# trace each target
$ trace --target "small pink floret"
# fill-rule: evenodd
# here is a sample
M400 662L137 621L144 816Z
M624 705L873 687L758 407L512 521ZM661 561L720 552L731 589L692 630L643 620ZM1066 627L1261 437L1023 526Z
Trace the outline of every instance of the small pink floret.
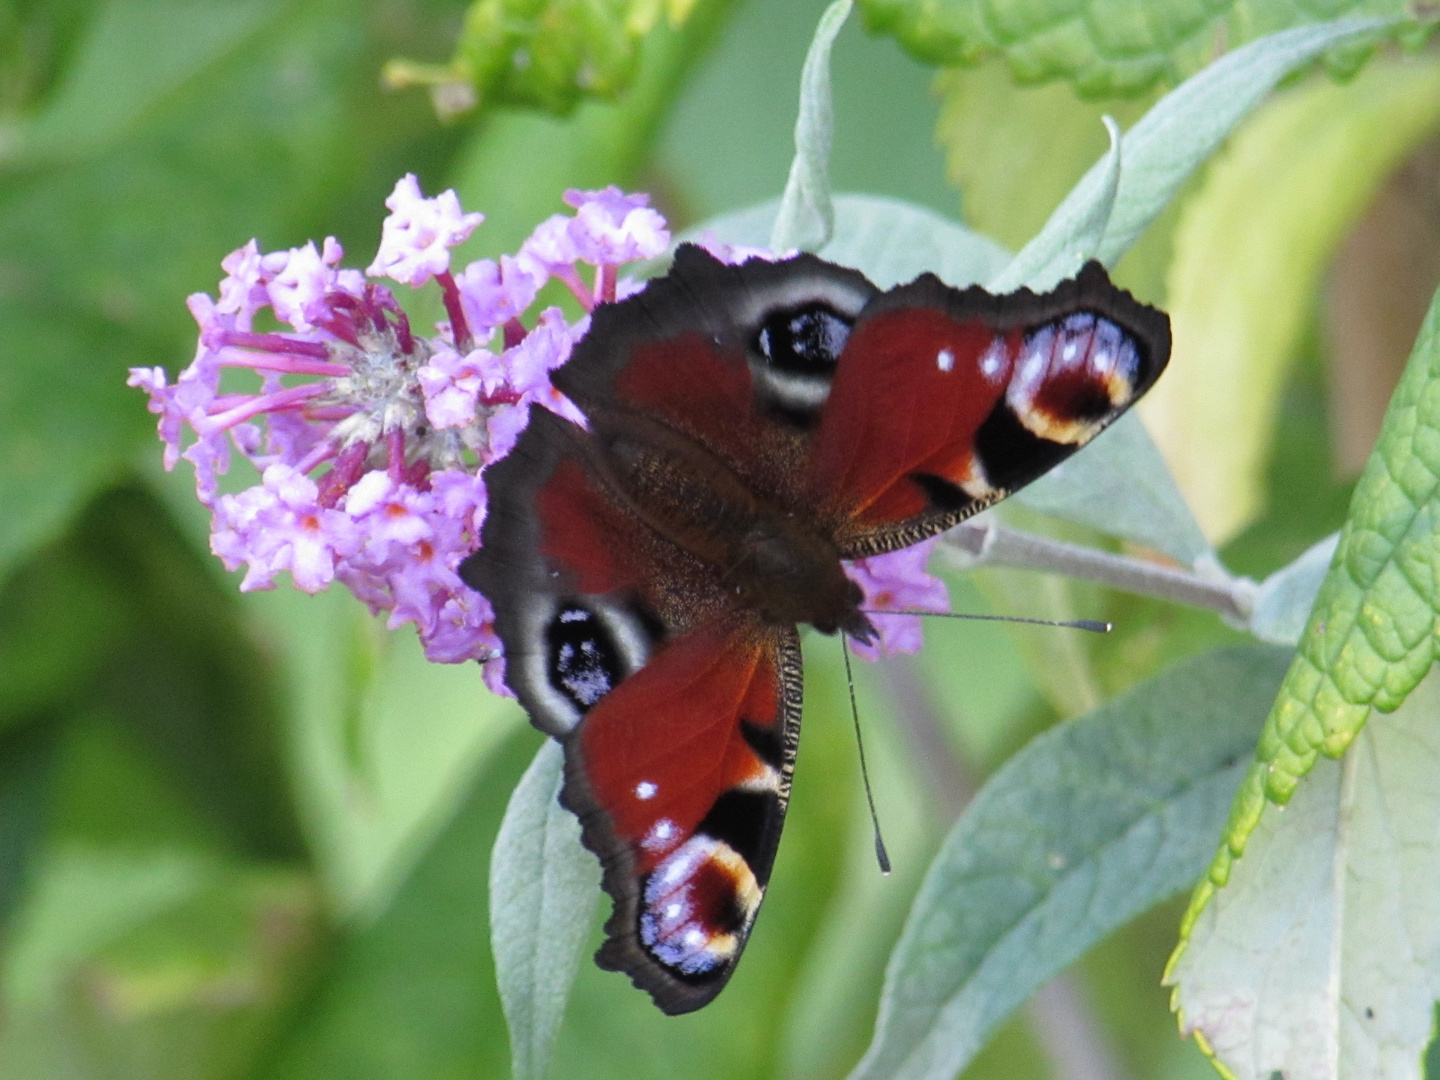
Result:
M372 276L387 276L413 287L418 287L434 276L448 270L450 263L449 248L463 242L484 219L483 213L463 213L457 194L451 188L430 199L423 197L415 174L406 174L396 185L385 204L392 212L383 222L381 243L375 259L366 272Z
M597 191L568 190L564 201L576 209L576 214L569 226L570 238L579 259L595 265L616 265L657 256L669 248L670 236L664 217L648 206L648 196L643 194L627 195L613 185Z
M343 256L342 248L332 237L325 240L323 253L317 250L313 241L284 253L284 260L268 283L267 290L276 317L289 324L298 332L304 334L316 329L316 320L322 320L330 312L330 306L326 299L334 291L351 291L341 287L340 272L335 266ZM351 279L348 284L354 286L355 282Z
M540 223L522 245L516 259L526 272L542 279L565 268L573 269L573 265L580 256L570 234L570 225L573 219L567 216L557 214Z
M355 550L357 538L352 522L345 514L318 506L316 483L288 466L275 464L265 470L261 485L233 495L221 495L216 501L211 547L229 570L247 567L241 591L273 588L275 575L288 570L296 587L313 594L328 586L334 577L336 559Z
M269 277L255 239L251 239L246 245L232 252L220 262L228 276L219 283L217 309L223 313L236 315L238 328L249 329L254 313L268 305L270 299L265 285Z
M502 255L499 262L486 258L471 263L456 278L463 308L473 336L478 341L486 340L495 329L520 316L530 307L548 274L532 263L528 265L515 257Z
M950 610L949 594L944 582L928 573L926 567L929 557L938 541L938 537L889 554L861 559L846 564L847 575L860 586L863 594L862 608L873 611L900 610L944 613ZM850 644L856 655L869 660L877 660L885 656L920 651L923 641L920 616L871 614L867 616L880 634L875 644L867 645L852 640Z
M440 429L462 427L474 420L481 394L503 382L504 373L500 366L498 357L487 349L476 349L463 356L447 345L433 353L428 363L417 370L417 378L425 398L426 414L431 424Z

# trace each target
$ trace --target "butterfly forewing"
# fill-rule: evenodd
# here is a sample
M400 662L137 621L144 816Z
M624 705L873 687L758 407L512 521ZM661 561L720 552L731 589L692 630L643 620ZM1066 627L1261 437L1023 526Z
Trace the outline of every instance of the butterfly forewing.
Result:
M598 307L591 329L553 380L592 420L624 430L639 417L682 433L719 459L758 494L788 501L799 497L804 450L824 410L839 357L856 316L879 292L859 273L805 254L778 264L753 259L739 266L726 266L691 244L678 250L671 272L623 303Z
M1043 295L1024 290L997 297L977 287L957 291L929 274L877 297L860 315L850 333L809 458L811 493L841 523L837 539L849 557L871 555L914 544L995 503L1063 461L1117 418L1154 383L1169 358L1170 339L1168 317L1112 285L1099 263L1089 263L1078 277Z

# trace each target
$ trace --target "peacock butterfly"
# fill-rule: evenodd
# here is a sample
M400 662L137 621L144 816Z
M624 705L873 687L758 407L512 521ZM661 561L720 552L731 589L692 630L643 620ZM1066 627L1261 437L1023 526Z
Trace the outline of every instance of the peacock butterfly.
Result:
M727 265L694 245L682 245L670 272L625 301L597 306L590 329L553 381L586 414L588 429L537 408L512 452L486 472L490 504L480 547L461 565L463 579L490 599L505 652L506 680L538 728L565 744L564 805L578 816L614 906L596 963L628 974L668 1014L686 1013L712 1001L732 974L755 920L775 859L789 794L802 714L799 623L869 642L876 633L840 563L913 545L982 510L1055 466L1107 426L1152 385L1169 359L1169 318L1114 286L1097 262L1046 294L957 290L930 274L883 292L858 272L809 256Z

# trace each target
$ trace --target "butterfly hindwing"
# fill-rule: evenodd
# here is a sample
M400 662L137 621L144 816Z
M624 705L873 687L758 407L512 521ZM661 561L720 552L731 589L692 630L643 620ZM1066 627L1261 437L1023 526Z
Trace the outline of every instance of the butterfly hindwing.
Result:
M569 733L599 697L645 663L665 629L648 610L640 585L650 570L641 562L636 544L645 531L613 505L587 474L576 448L585 434L569 422L537 407L512 453L487 471L489 500L481 550L462 563L461 577L491 600L497 632L505 646L506 681L540 729L560 739Z
M799 730L801 690L798 641L794 632L744 628L723 621L704 626L662 648L648 664L600 701L566 744L566 781L561 801L580 816L586 845L601 855L605 887L615 901L604 945L595 958L602 967L625 972L669 1014L688 1012L707 1004L727 983L747 941L771 873L787 805Z

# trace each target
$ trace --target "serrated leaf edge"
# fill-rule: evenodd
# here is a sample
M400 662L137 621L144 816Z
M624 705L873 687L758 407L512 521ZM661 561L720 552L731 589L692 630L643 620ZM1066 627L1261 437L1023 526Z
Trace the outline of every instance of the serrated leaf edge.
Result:
M1346 557L1361 512L1387 484L1394 485L1385 456L1392 442L1405 432L1405 415L1417 408L1425 388L1440 367L1440 292L1435 293L1401 379L1387 409L1381 431L1354 494L1340 539L1300 641L1300 646L1265 723L1257 753L1237 793L1220 846L1205 875L1196 886L1180 926L1179 939L1165 967L1161 984L1170 985L1196 922L1216 892L1227 884L1234 864L1241 856L1268 802L1283 807L1322 753L1335 760L1342 756L1367 722L1371 710L1392 712L1423 678L1424 671L1412 679L1397 700L1387 700L1383 709L1373 704L1383 687L1377 683L1368 701L1352 701L1340 694L1343 705L1358 712L1358 721L1343 729L1333 725L1297 748L1296 738L1305 739L1296 722L1282 736L1278 730L1281 715L1298 701L1306 712L1320 712L1318 700L1326 685L1335 687L1329 671L1320 669L1306 652L1316 646L1330 659L1340 659L1343 648L1325 648L1322 641L1328 622L1347 586L1358 588L1346 569ZM1440 478L1436 478L1427 499L1415 507L1404 534L1388 550L1381 565L1392 565L1416 518L1440 496ZM1191 1033L1220 1073L1233 1080L1233 1074L1223 1067L1198 1032ZM1436 617L1440 617L1440 608L1431 597L1432 629L1428 638L1433 666ZM1259 757L1268 743L1276 746L1274 758L1288 758L1289 769L1279 769L1275 760ZM1185 1026L1176 986L1172 991L1171 1007L1184 1034ZM1295 685L1310 681L1309 693L1295 694ZM1353 623L1345 632L1346 640L1359 629ZM1404 659L1386 664L1386 671L1394 670Z

